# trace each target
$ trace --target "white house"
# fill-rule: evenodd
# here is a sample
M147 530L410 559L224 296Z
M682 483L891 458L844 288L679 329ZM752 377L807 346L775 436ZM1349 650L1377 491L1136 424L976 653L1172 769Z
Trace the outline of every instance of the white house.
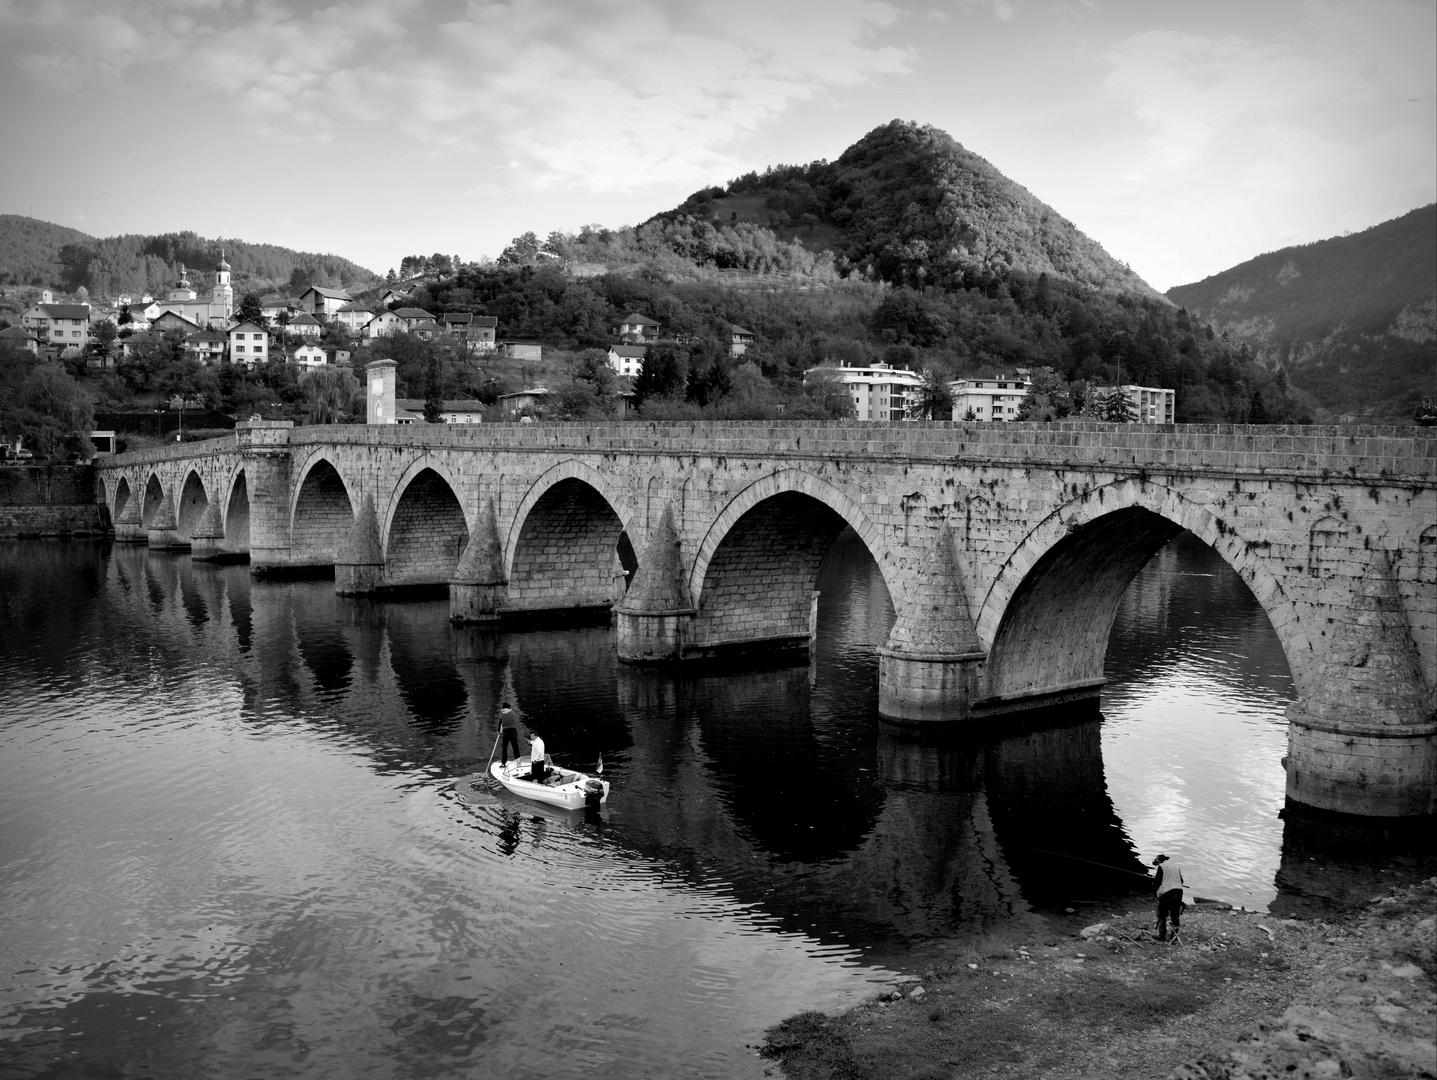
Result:
M874 421L901 420L909 419L908 409L916 399L918 388L923 384L921 375L906 369L896 369L885 363L878 362L866 367L830 366L825 365L805 371L803 380L808 381L810 375L818 371L829 373L848 388L854 402L856 419Z
M299 308L321 318L327 319L341 308L353 303L353 298L345 290L316 286L312 286L299 297Z
M292 363L308 368L312 368L326 365L328 361L328 355L323 348L312 342L305 342L290 353L290 359Z
M210 331L203 330L187 336L184 341L184 348L187 353L205 365L216 363L222 360L226 343L226 336Z
M314 316L307 313L301 313L293 318L285 329L288 333L316 339L322 334L323 326Z
M269 356L269 335L263 328L251 322L244 322L230 330L228 334L230 356L233 363L251 365L258 363L267 363Z
M90 304L68 304L40 303L32 306L22 313L21 325L42 344L61 349L72 346L82 348L89 344L90 316Z
M611 327L611 333L620 338L625 343L642 343L655 340L660 336L661 324L637 312L631 312L620 319L617 324Z
M360 302L356 302L339 308L332 316L332 320L338 323L354 333L359 333L374 316L376 312L372 307Z
M616 345L610 347L607 357L609 366L620 376L637 377L641 372L647 349L645 345Z
M984 378L967 378L950 381L949 387L953 397L952 420L965 420L971 410L974 420L1004 422L1016 420L1019 407L1031 386L1031 378L1025 375L1015 375Z

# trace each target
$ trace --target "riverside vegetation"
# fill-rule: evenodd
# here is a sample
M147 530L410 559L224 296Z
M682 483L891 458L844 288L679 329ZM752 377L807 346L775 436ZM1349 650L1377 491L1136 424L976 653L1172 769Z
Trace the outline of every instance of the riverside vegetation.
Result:
M100 295L161 289L181 263L203 272L227 253L237 290L257 313L258 294L275 288L297 293L310 284L343 285L362 298L376 298L387 282L407 290L404 306L494 316L500 339L533 339L545 345L547 364L527 366L400 334L385 341L383 352L398 361L398 394L427 400L473 398L489 403L542 379L550 392L546 419L608 417L616 411L615 378L602 360L619 317L639 310L664 328L634 389L639 418L841 417L851 412L850 397L829 380L804 380L805 370L821 365L885 363L925 373L922 414L947 419L946 380L1031 370L1036 383L1021 417L1041 421L1092 413L1101 403L1092 388L1124 383L1174 388L1178 422L1306 422L1362 406L1369 421L1406 421L1434 347L1420 307L1405 306L1404 337L1385 336L1375 347L1382 378L1335 379L1331 366L1303 366L1298 355L1244 339L1244 323L1195 294L1193 309L1173 305L1054 210L936 128L896 120L867 134L832 162L779 166L705 189L639 226L517 236L496 261L466 262L453 255L406 256L400 265L413 277L381 276L344 259L186 233L101 239L12 215L0 217L0 284L48 285ZM326 422L362 420L358 382L345 370L299 375L290 364L250 372L225 363L206 368L186 358L179 339L155 335L107 370L90 364L116 352L116 328L100 323L91 357L73 357L37 384L29 355L0 357L0 430L9 438L54 442L36 415L81 396L106 413L181 404L230 416ZM0 321L17 321L29 294L7 288ZM1285 278L1285 298L1332 276L1314 272ZM733 326L753 331L754 343L742 357L729 354ZM322 345L354 345L343 328L330 324Z

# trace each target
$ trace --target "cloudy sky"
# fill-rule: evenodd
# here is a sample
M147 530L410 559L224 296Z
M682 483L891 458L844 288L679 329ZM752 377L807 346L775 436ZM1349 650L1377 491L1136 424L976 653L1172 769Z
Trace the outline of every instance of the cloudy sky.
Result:
M1161 289L1199 279L1267 250L1365 228L1437 199L1437 21L1432 0L916 0L569 0L346 0L0 0L0 208L100 234L186 230L344 255L382 273L407 254L497 255L517 233L635 224L702 187L772 164L834 158L871 128L897 117L936 125L1033 192Z

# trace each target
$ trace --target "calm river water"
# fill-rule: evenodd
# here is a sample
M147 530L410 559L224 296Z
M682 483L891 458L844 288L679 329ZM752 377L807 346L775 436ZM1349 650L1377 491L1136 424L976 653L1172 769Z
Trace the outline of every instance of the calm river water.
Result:
M1328 827L1281 818L1288 669L1266 618L1238 579L1198 542L1180 539L1159 554L1127 593L1111 641L1102 713L1080 710L986 744L927 745L877 723L875 646L893 618L877 569L850 536L825 563L819 653L810 667L679 679L617 665L609 628L503 634L451 629L445 601L368 604L335 598L331 581L255 583L246 570L96 543L0 543L0 1074L22 1078L761 1077L764 1064L746 1046L789 1013L850 1003L898 973L920 972L976 934L1025 919L1084 920L1117 895L1145 893L1144 864L1161 849L1180 855L1198 894L1261 908L1318 908L1368 894L1391 868L1418 865L1363 836L1335 839ZM567 765L603 768L614 789L602 816L554 812L499 794L461 801L453 781L484 767L503 697Z

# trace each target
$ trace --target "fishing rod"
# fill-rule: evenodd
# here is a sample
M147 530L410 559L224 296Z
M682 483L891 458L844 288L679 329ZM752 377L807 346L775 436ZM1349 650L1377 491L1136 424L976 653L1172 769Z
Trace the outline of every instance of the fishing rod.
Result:
M1140 877L1146 880L1152 880L1150 875L1083 858L1036 847L1032 845L1021 845L1016 846L1070 860L1082 862L1118 872Z

